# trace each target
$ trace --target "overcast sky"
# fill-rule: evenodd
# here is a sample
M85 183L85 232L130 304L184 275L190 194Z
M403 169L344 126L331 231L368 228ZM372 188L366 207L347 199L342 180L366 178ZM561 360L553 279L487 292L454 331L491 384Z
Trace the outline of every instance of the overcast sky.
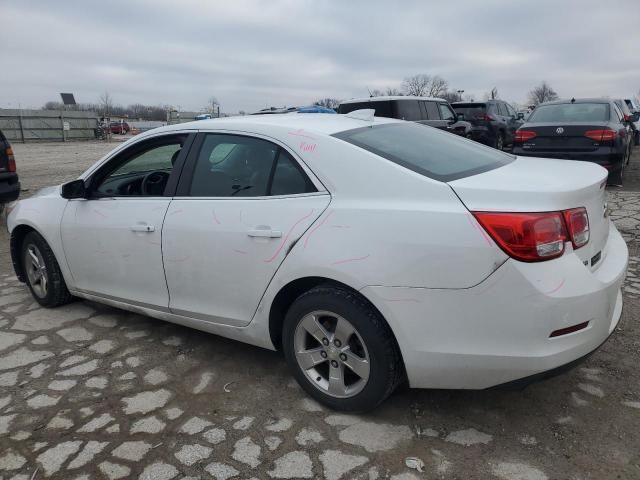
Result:
M502 99L524 103L530 89L544 79L563 97L596 96L628 97L640 90L640 0L546 0L526 1L498 0L455 0L439 6L427 1L324 0L199 0L106 0L98 1L0 0L0 107L39 107L49 100L59 100L58 92L74 92L77 102L97 102L101 93L108 89L117 104L141 103L180 106L185 110L200 110L211 96L217 96L224 112L253 111L268 106L307 104L320 97L348 98L367 95L368 89L399 87L404 77L418 73L441 75L453 89L462 89L480 99L495 85Z

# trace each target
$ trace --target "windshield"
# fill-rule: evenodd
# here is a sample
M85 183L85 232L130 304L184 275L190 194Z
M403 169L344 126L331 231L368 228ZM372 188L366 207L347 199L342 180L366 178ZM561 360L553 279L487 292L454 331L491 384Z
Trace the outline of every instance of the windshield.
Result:
M555 104L538 106L532 113L527 122L558 122L562 123L579 122L593 122L591 121L605 122L609 120L609 105L605 103L569 103L565 104Z
M408 122L403 122L359 128L338 133L332 136L343 140L428 177L442 181L450 181L491 170L510 163L515 157L458 136L424 125Z

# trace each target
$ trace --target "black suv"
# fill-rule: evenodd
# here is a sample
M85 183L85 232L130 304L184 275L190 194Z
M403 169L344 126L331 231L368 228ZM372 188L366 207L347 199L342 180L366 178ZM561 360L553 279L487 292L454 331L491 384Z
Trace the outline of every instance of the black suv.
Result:
M459 121L458 117L447 101L442 99L427 97L403 96L388 96L386 97L374 97L344 101L339 105L337 110L339 114L343 114L362 109L374 109L376 116L406 120L424 124L470 138L471 126L470 122Z
M1 130L0 132L0 204L13 201L18 198L20 190L20 185L16 171L15 158L11 146Z
M472 139L495 148L501 150L508 145L512 145L515 132L523 123L523 114L518 114L507 102L500 100L488 100L484 102L456 102L451 105L460 118L472 124L471 135Z

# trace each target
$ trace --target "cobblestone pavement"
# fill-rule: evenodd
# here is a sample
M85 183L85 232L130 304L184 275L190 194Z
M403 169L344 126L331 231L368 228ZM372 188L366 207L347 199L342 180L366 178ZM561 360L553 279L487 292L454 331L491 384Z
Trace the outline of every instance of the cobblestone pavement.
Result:
M307 398L291 378L279 354L82 300L55 310L41 309L12 274L6 251L7 233L0 233L3 250L0 266L0 479L27 480L45 478L70 480L136 478L154 480L197 478L207 479L292 478L360 479L389 478L407 480L427 478L520 480L640 478L640 435L639 312L638 245L640 230L640 194L624 189L609 192L611 214L627 240L632 256L624 294L626 304L617 333L597 352L575 370L520 391L415 391L402 388L377 411L368 415L344 415L329 411ZM18 168L28 189L72 178L105 150L103 144L69 144L62 147L39 145L16 145ZM43 156L53 151L74 160L60 166L57 161L45 162ZM424 473L405 466L406 457L416 457L424 463Z

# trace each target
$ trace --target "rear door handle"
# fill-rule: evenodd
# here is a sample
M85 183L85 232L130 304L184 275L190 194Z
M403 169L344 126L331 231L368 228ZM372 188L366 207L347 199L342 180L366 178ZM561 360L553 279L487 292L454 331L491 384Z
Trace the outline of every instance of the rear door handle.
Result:
M273 230L268 227L264 228L259 228L253 229L248 231L248 236L252 237L273 238L278 238L282 237L282 232L280 231Z
M153 225L145 224L138 224L130 226L130 230L133 232L153 232L155 231L155 227Z

